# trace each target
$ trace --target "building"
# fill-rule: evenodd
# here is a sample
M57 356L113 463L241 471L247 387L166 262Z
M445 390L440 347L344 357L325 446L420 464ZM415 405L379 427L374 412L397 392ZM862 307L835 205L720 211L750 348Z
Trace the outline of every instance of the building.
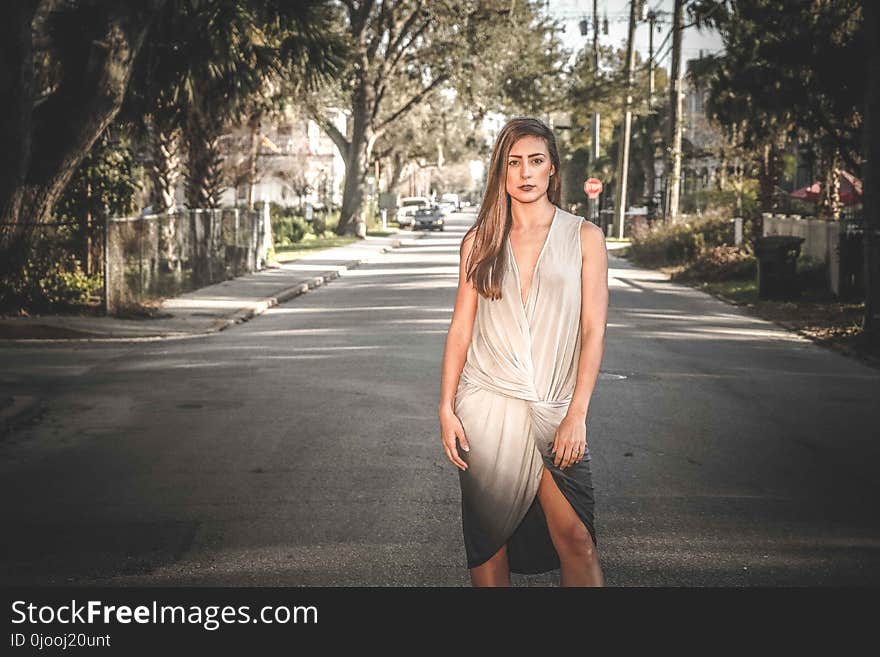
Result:
M280 115L264 118L260 127L257 166L257 181L254 191L254 202L273 202L285 206L299 206L308 202L316 207L341 205L345 172L344 162L334 142L315 122L301 114L289 104ZM224 192L223 205L241 205L247 203L248 189L246 172L251 134L247 125L242 125L224 136L223 143L226 174L231 186ZM333 118L334 125L344 134L346 130L346 114L338 109Z

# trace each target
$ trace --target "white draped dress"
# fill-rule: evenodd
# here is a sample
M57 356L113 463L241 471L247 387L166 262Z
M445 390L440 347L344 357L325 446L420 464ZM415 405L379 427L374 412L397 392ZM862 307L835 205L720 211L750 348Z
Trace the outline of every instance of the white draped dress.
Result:
M462 523L468 568L479 566L506 544L511 572L540 573L560 567L537 494L543 467L547 468L596 543L593 519L594 502L589 447L582 461L562 470L553 465L552 446L555 432L566 413L575 387L580 346L581 284L581 227L584 220L558 207L537 260L526 302L522 303L520 279L509 238L505 238L506 260L501 299L491 300L479 295L472 339L455 396L454 409L468 439L470 451L458 450L469 469L460 471Z

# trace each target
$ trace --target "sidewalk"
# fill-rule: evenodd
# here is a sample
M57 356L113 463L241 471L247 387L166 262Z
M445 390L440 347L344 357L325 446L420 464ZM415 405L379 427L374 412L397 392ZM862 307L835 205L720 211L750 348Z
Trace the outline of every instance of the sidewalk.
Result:
M405 237L369 237L349 245L332 248L309 254L295 261L273 265L265 270L202 288L162 302L157 317L133 319L58 315L0 318L0 343L41 341L115 341L148 340L189 337L214 333L258 315L267 309L335 279L348 269L354 268L381 253L410 244L422 237L423 233L416 232Z

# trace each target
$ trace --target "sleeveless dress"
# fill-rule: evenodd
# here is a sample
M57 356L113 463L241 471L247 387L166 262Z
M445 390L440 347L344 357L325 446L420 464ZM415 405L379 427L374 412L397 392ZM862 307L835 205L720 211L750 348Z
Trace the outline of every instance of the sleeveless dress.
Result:
M547 468L597 545L593 519L594 498L588 446L583 460L564 469L554 466L551 451L555 432L567 412L576 382L580 346L581 280L581 227L583 219L557 207L548 233L537 260L526 302L522 302L520 279L509 238L505 239L506 267L502 285L502 299L491 300L479 295L472 338L454 398L454 412L462 423L471 451L457 450L469 469L459 470L462 522L468 569L483 564L507 543L510 571L518 573L540 573L558 568L560 564L537 494L543 467Z

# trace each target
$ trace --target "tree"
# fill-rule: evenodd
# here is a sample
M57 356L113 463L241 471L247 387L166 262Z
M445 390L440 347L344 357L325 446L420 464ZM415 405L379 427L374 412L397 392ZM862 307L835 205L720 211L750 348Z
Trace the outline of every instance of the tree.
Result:
M326 0L313 0L291 3L278 0L214 0L210 2L173 1L157 20L140 62L132 92L132 114L149 118L162 155L166 144L182 138L187 150L186 187L189 207L218 208L224 185L220 136L229 125L245 121L250 135L248 166L249 204L252 204L262 114L278 107L284 93L298 93L322 83L339 71L343 45L332 37ZM156 158L157 174L168 167L161 156ZM165 182L157 175L156 180L161 186Z
M721 2L698 0L689 7L697 25L711 25L719 31L725 47L724 54L708 56L694 68L694 74L704 80L709 89L708 111L729 133L741 137L741 145L756 154L763 209L769 211L775 208L773 194L781 169L781 154L784 141L796 128L814 136L826 160L832 162L838 157L857 175L861 168L860 139L865 83L862 63L864 50L859 29L862 13L857 0L799 2L795 0L728 0Z
M45 222L77 167L119 111L124 98L134 62L150 26L152 16L166 3L162 0L127 3L95 0L58 4L50 0L11 2L0 25L0 88L4 102L0 104L0 275L2 281L22 270L37 223Z
M616 183L610 183L614 179L621 132L616 128L624 121L620 99L626 90L625 50L600 45L598 49L599 69L596 71L592 47L583 49L573 63L567 79L565 107L570 108L572 119L571 148L573 163L585 164L581 171L572 172L569 185L575 195L583 195L582 186L585 178L590 175L606 182L602 195L612 199ZM628 185L627 206L643 194L650 197L654 192L654 162L657 151L664 142L662 127L667 111L663 105L649 106L648 63L640 61L636 52L636 65L632 90L634 125L629 173L633 184ZM591 149L591 123L593 111L600 113L600 143L604 145L602 156L591 162L588 156ZM660 95L669 83L663 69L655 70L656 94Z
M413 0L377 3L367 0L344 0L339 7L339 19L349 51L347 66L339 84L307 99L307 107L312 117L334 141L346 165L343 198L338 233L353 233L362 203L373 150L382 134L397 127L399 120L446 86L455 88L478 122L490 108L500 112L512 107L531 109L547 106L548 96L559 92L553 83L559 75L558 41L553 38L551 25L538 18L533 4L496 0L482 0L476 3L452 0L424 3ZM324 108L345 107L350 118L345 133L334 126Z
M24 0L10 3L0 27L0 85L4 101L0 106L0 282L4 283L24 270L36 227L50 218L53 208L75 171L130 96L131 113L125 115L127 121L143 118L153 141L152 156L156 208L160 210L170 206L181 134L189 147L190 200L198 205L216 203L216 142L218 127L259 87L268 71L315 83L334 71L339 59L339 48L326 29L325 0L146 0L134 3L105 0ZM129 95L133 75L135 92Z
M440 173L450 164L464 161L482 155L477 152L472 115L455 93L437 94L432 105L421 104L398 120L394 130L385 132L377 139L370 168L377 163L384 172L388 191L395 191L408 167L435 167L439 178L445 177Z

